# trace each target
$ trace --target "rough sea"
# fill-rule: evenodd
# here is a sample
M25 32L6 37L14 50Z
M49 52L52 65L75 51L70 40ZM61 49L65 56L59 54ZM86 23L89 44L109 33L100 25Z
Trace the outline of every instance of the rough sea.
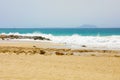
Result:
M58 43L62 43L70 45L74 45L78 46L81 45L85 45L95 47L100 47L105 48L103 47L110 49L120 49L120 28L0 28L0 34L5 34L9 35L12 34L16 35L33 36L41 36L51 39L51 42Z

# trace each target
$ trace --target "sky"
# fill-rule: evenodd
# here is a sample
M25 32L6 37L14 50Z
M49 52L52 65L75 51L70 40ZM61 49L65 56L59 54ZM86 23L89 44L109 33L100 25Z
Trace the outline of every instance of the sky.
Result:
M94 25L105 28L106 27L119 27L120 29L120 0L0 0L0 28L3 27L5 28L10 27L26 27L24 28L31 27L39 27L37 28L44 27L78 27L85 24Z

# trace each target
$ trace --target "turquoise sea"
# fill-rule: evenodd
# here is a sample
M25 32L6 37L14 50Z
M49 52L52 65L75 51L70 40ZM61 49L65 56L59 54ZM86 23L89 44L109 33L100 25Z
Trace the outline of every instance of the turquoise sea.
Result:
M96 48L115 49L119 49L120 51L120 28L0 28L0 34L12 35L16 35L31 36L42 36L50 39L52 41L50 42L58 43L62 43L67 45L71 48L75 48L75 47L79 48L79 46L83 45L87 45L85 46L92 48L90 47Z
M37 33L50 34L60 36L58 35L62 36L69 35L69 36L75 34L77 34L83 36L99 36L97 35L102 36L107 36L116 35L120 35L120 28L0 28L0 34L3 33L7 33L5 34L12 33L18 33L23 34L32 33L30 34L37 32Z

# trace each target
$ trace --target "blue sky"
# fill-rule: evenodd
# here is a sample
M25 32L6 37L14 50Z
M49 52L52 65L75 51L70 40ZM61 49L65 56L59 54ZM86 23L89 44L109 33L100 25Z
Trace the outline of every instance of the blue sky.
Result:
M78 26L86 24L95 25L99 27L120 27L120 0L0 0L0 27L39 27L78 27Z

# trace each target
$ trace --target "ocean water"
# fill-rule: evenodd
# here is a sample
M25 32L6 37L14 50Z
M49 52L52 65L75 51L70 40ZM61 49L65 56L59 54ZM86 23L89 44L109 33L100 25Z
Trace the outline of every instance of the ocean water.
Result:
M63 43L69 45L73 45L70 47L76 47L81 45L85 45L89 47L99 47L111 49L120 49L120 28L0 28L0 34L8 34L6 35L13 34L17 35L32 36L41 36L46 37L51 39L51 42L59 43Z
M102 36L109 36L116 35L120 35L120 28L0 28L0 34L3 33L8 33L6 34L11 33L16 33L25 34L32 33L30 34L36 33L51 34L57 36L70 36L76 34L83 36L99 36L97 35Z

